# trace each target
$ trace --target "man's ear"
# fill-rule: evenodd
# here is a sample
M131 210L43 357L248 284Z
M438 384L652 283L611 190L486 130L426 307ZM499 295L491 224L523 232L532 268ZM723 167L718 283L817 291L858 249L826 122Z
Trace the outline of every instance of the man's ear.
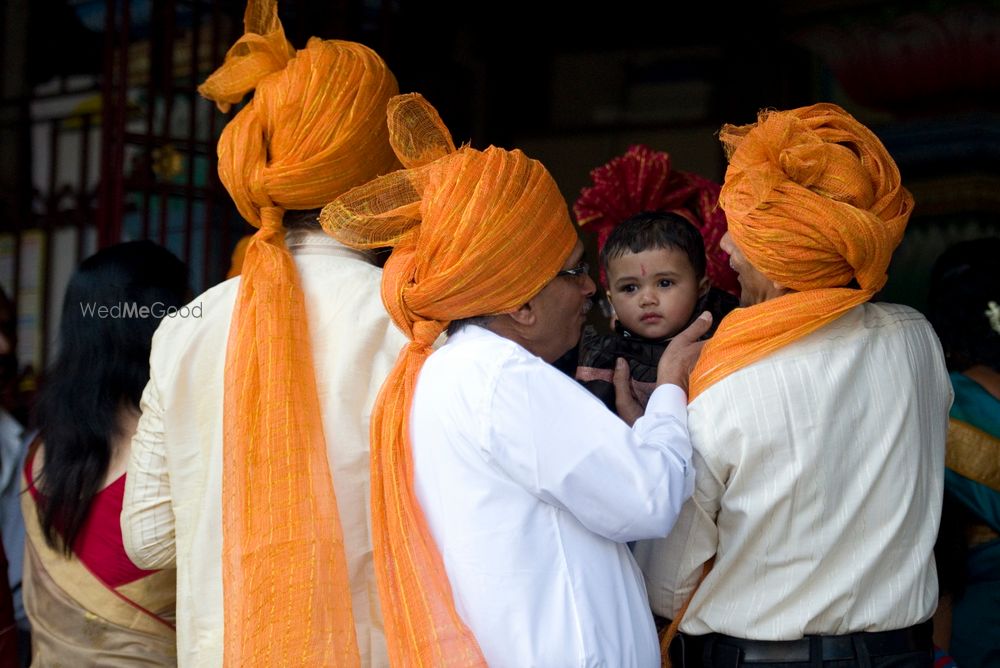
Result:
M518 308L504 314L508 316L516 323L523 326L533 326L537 319L537 312L532 305L531 300Z
M709 291L711 286L708 277L704 276L699 282L698 289L698 296L701 297L705 296Z

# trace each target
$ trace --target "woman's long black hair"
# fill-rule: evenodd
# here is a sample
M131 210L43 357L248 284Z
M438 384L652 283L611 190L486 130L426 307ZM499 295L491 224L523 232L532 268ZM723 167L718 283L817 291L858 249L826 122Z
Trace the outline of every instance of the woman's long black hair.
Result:
M38 508L39 519L48 545L69 555L90 510L92 500L101 487L111 459L113 439L118 436L120 411L124 406L138 409L141 394L149 377L149 358L152 335L167 311L182 306L188 296L187 267L169 251L149 241L135 241L109 247L86 259L71 277L65 295L59 331L59 353L44 378L39 394L38 419L45 450L44 470L36 483L42 496Z

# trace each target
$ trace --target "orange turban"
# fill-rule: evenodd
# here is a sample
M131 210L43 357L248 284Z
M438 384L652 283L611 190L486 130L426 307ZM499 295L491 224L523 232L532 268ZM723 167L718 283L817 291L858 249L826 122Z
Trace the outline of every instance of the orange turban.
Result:
M298 53L285 40L274 0L250 0L245 15L245 34L230 50L223 65L198 90L224 110L254 89L255 95L224 129L218 147L220 177L246 221L260 228L247 244L227 348L224 385L223 520L224 663L228 666L358 666L359 659L342 531L328 462L302 291L292 258L284 244L282 221L285 210L316 208L353 186L399 167L389 145L384 106L398 90L394 78L377 54L357 43L313 39Z
M415 495L408 422L415 381L432 345L451 320L510 312L527 302L555 277L578 241L561 192L542 165L519 152L491 147L482 152L465 147L455 151L449 133L433 109L418 94L395 97L389 108L391 142L406 169L386 176L342 196L325 208L320 220L329 234L355 247L395 246L383 272L382 297L394 321L412 339L384 384L372 413L371 486L374 555L390 657L392 665L485 666L478 644L456 612L444 566Z
M853 307L869 300L887 281L886 273L893 251L900 242L914 204L911 194L901 186L898 169L883 145L873 133L835 104L819 104L786 112L761 112L755 125L722 127L721 138L730 160L719 201L727 216L730 236L750 263L766 277L795 292L729 313L706 346L691 376L691 399L725 376L822 327ZM853 278L858 287L848 287Z

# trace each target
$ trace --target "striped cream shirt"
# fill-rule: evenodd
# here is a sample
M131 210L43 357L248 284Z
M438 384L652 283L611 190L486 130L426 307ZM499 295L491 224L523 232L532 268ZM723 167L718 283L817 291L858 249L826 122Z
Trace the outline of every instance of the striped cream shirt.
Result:
M812 334L727 377L702 393L689 407L689 427L695 452L696 488L668 539L638 544L636 556L645 573L651 604L656 613L671 619L691 593L705 562L715 555L715 563L695 595L680 628L690 634L722 633L748 639L792 640L806 635L901 629L928 619L937 605L937 581L932 550L937 533L942 495L944 447L951 390L938 339L925 319L911 308L888 304L864 304Z

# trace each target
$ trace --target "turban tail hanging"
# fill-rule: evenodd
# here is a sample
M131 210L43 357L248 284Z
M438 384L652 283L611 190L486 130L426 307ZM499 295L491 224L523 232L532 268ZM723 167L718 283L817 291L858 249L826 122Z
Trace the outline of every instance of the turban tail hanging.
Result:
M244 17L246 34L229 50L225 62L198 90L225 111L253 90L254 96L225 127L218 145L220 177L244 219L259 228L247 243L226 354L224 396L223 521L224 662L226 666L355 666L360 665L343 537L328 460L303 295L294 263L284 243L284 211L317 208L353 186L399 167L389 145L385 106L398 89L394 78L377 54L358 43L313 39L297 53L284 37L275 0L250 0Z
M371 477L373 536L377 574L392 665L485 666L475 638L457 614L445 568L415 494L408 420L417 377L435 341L452 320L501 313L521 307L550 282L575 247L577 237L561 194L544 167L517 150L454 148L450 135L434 109L417 94L396 97L389 107L390 138L404 169L348 192L325 208L320 220L330 235L358 248L394 247L383 273L382 298L392 318L411 340L384 384L373 411Z

